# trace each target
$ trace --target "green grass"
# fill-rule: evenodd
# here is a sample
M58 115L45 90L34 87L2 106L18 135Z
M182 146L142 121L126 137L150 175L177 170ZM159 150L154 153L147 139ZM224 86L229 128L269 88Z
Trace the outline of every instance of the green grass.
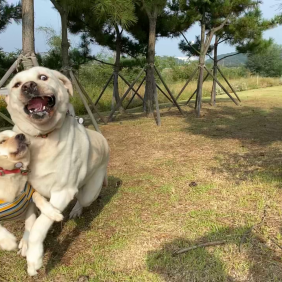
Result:
M204 98L201 118L196 118L193 108L184 105L185 117L181 116L175 108L169 111L164 106L161 112L162 126L157 127L154 120L146 118L138 112L128 115L118 115L116 121L105 126L101 124L101 130L108 140L111 148L111 158L109 168L109 187L102 189L101 198L85 211L81 219L75 220L66 220L71 207L66 212L66 219L63 224L55 223L45 242L44 266L35 280L26 277L26 261L14 253L0 252L1 271L0 280L15 281L76 281L83 276L88 276L90 281L147 281L151 282L216 281L249 281L253 282L282 281L282 238L281 234L282 226L282 168L282 108L282 86L239 92L242 102L240 106L234 105L225 94L218 96L217 107L213 108L208 103L208 98ZM173 255L175 251L186 247L217 240L227 240L224 245L196 249L178 256ZM20 238L23 231L23 223L5 223L6 227ZM196 182L196 187L190 184Z

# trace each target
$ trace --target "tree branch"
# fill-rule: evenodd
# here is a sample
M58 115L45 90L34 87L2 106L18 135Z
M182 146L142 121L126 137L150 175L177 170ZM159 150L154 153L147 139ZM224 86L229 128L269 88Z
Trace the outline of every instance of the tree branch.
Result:
M179 250L173 253L173 255L176 255L184 253L189 251L192 250L203 247L213 246L226 244L227 242L227 240L222 240L224 241L216 241L204 243L193 246Z
M200 52L193 47L189 42L181 30L180 33L184 38L188 45L199 55L200 55ZM214 60L215 59L211 57L210 54L205 54L208 55L210 59Z
M230 57L240 54L240 52L236 52L238 53L231 54L224 57L218 60L218 62L228 57Z
M51 2L58 11L60 13L64 12L63 11L63 8L58 4L56 0L50 0Z
M107 62L105 62L94 57L92 57L92 59L101 63L104 64L112 66L113 66L115 65Z

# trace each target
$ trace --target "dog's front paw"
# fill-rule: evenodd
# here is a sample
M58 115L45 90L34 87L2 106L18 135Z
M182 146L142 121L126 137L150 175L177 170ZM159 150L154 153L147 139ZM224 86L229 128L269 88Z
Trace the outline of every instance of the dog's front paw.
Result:
M2 235L1 233L0 240L0 249L7 251L11 251L16 249L17 248L17 244L16 237L8 231L7 230L3 228L2 230L1 228Z
M28 241L24 238L22 238L19 244L18 249L19 249L18 254L24 257L26 257L26 255L28 248Z
M32 244L29 245L26 255L27 257L27 263L28 267L27 271L30 276L33 276L37 275L37 269L38 271L41 267L43 263L43 245L32 246Z
M51 220L56 221L58 222L63 220L63 216L60 211L54 208L52 208L52 209L48 215L45 216L48 216Z

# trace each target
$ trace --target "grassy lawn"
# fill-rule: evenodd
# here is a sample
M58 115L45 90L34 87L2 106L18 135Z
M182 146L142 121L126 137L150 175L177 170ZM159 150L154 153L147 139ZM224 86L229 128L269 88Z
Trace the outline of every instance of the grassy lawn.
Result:
M282 182L282 86L240 92L242 106L236 106L223 95L219 96L217 107L213 108L204 100L202 118L196 118L192 107L183 107L187 116L183 117L175 110L162 109L162 126L157 128L153 119L149 119L137 114L118 117L115 122L101 126L101 130L108 140L111 148L111 158L109 168L109 187L103 189L100 199L85 211L82 218L75 220L67 220L67 210L65 222L54 224L45 242L44 266L37 277L33 279L26 277L26 261L15 253L0 252L0 281L151 281L175 281L179 282L188 281L252 281L257 282L282 281L282 238L281 234L282 222ZM201 243L219 240L227 240L224 245L196 249L178 256L173 255L174 251ZM22 223L4 224L20 238L23 231Z

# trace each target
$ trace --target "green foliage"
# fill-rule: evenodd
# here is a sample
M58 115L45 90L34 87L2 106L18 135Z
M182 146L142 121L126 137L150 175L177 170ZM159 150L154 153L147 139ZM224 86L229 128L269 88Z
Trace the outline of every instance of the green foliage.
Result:
M5 53L0 47L0 77L3 77L7 71L16 60L19 54L19 52Z
M53 69L59 70L62 68L61 45L62 40L60 35L58 35L54 29L49 27L38 27L38 31L45 33L46 37L46 43L50 49L46 55L42 56L38 56L39 61L41 66L47 67ZM81 41L78 48L71 48L69 52L69 56L70 66L75 69L78 70L82 64L86 63L92 59L92 57L90 54L90 50L89 46L90 42L86 35L82 33L81 37Z
M262 53L256 54L249 54L248 57L247 66L250 70L252 72L256 74L267 77L277 77L282 75L282 46L280 45L276 45L276 44L271 46Z
M22 16L21 5L20 3L16 4L17 5L12 4L8 4L6 0L0 0L0 33L4 31L8 25L12 23L12 19L13 20L18 23L19 23L20 20Z
M97 0L90 4L90 8L97 19L102 23L108 22L110 25L114 25L119 24L121 27L126 28L136 22L136 17L134 13L134 5L132 0Z
M179 44L179 48L184 54L190 58L191 57L199 57L200 53L201 45L201 41L199 36L197 36L195 42L188 41L182 40L181 41ZM213 50L213 46L211 44L208 49L207 54L211 54Z

